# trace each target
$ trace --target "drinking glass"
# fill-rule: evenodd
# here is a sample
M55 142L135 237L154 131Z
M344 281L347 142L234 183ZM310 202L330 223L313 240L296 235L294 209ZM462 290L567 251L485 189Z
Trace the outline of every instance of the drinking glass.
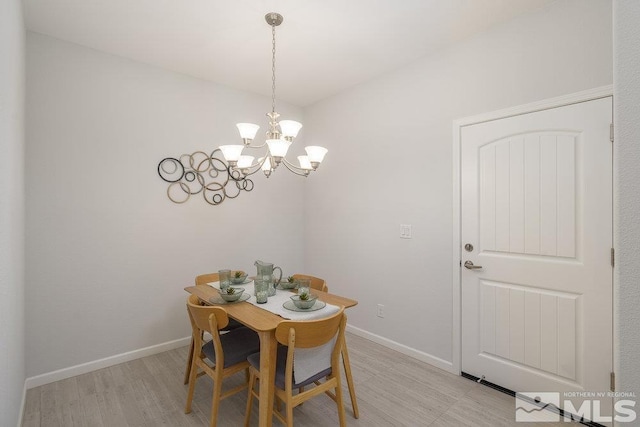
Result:
M256 278L254 281L254 285L256 300L258 304L266 303L268 299L270 282L269 280L265 280L261 278Z
M220 290L224 290L230 286L231 276L231 270L226 269L224 270L220 270L218 271L219 277L219 286Z
M296 279L298 290L298 295L306 294L310 294L310 279L304 278L298 278L300 279Z

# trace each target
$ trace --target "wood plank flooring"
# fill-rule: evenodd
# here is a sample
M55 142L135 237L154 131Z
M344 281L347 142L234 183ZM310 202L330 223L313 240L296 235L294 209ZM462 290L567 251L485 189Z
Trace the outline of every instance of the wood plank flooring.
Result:
M188 348L183 347L28 390L22 427L59 427L86 426L95 427L164 426L208 426L212 392L212 381L206 377L199 378L196 386L192 414L183 414L187 387L182 383ZM345 406L348 426L489 426L494 427L515 425L514 398L464 378L456 376L352 334L347 334L350 356L360 411L360 420L353 417L346 383L343 379ZM334 401L323 395L315 398L294 410L295 426L338 426L338 419ZM241 392L221 402L218 426L241 426L244 420L246 393ZM224 387L236 385L245 379L242 373L225 382ZM251 426L257 426L257 407L253 406ZM517 423L517 427L524 427L527 423ZM280 425L274 418L274 425Z

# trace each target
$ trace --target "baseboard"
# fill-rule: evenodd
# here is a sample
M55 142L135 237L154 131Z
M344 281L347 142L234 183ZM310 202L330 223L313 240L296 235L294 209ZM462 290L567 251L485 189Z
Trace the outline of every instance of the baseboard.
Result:
M459 376L459 372L454 370L453 363L421 351L412 348L356 327L347 324L347 331L386 347L397 351L408 356L429 364Z
M112 366L129 361L188 345L190 341L190 337L183 338L136 350L85 363L43 374L27 378L23 392L22 406L24 407L26 396L26 390L75 376ZM353 326L347 324L347 330L356 335L377 343L386 347L454 374L459 374L453 368L453 363L396 342ZM22 407L20 419L22 419L23 408Z
M187 337L132 351L89 362L74 366L39 375L27 378L25 382L25 392L29 389L61 380L115 365L170 350L188 345L191 337Z

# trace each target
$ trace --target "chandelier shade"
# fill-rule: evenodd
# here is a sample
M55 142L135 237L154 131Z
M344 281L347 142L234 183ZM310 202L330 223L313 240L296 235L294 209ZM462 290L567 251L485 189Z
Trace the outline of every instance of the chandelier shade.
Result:
M271 139L266 141L267 145L268 145L269 151L272 157L285 157L290 146L292 142L282 139Z
M242 169L246 169L252 166L254 158L254 156L241 155L238 160L237 163L237 168Z
M291 120L281 120L279 123L282 135L286 138L288 137L293 138L297 137L298 134L303 125L301 123Z
M245 140L253 140L255 137L260 126L255 124L249 123L237 123L236 126L238 128L241 138Z
M323 160L328 151L326 148L318 146L308 146L306 147L305 148L305 152L306 151L310 161L311 162L321 163Z
M307 170L311 170L313 169L310 161L308 156L306 155L300 155L302 156L298 156L298 158L299 164L301 169Z
M244 146L242 145L224 145L219 147L223 155L228 162L237 162L241 156Z

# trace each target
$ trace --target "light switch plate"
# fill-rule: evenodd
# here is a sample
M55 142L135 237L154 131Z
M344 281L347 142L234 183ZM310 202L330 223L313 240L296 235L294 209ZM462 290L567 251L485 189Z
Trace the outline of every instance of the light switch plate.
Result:
M412 237L412 226L408 224L400 224L400 238L409 239L413 238Z

